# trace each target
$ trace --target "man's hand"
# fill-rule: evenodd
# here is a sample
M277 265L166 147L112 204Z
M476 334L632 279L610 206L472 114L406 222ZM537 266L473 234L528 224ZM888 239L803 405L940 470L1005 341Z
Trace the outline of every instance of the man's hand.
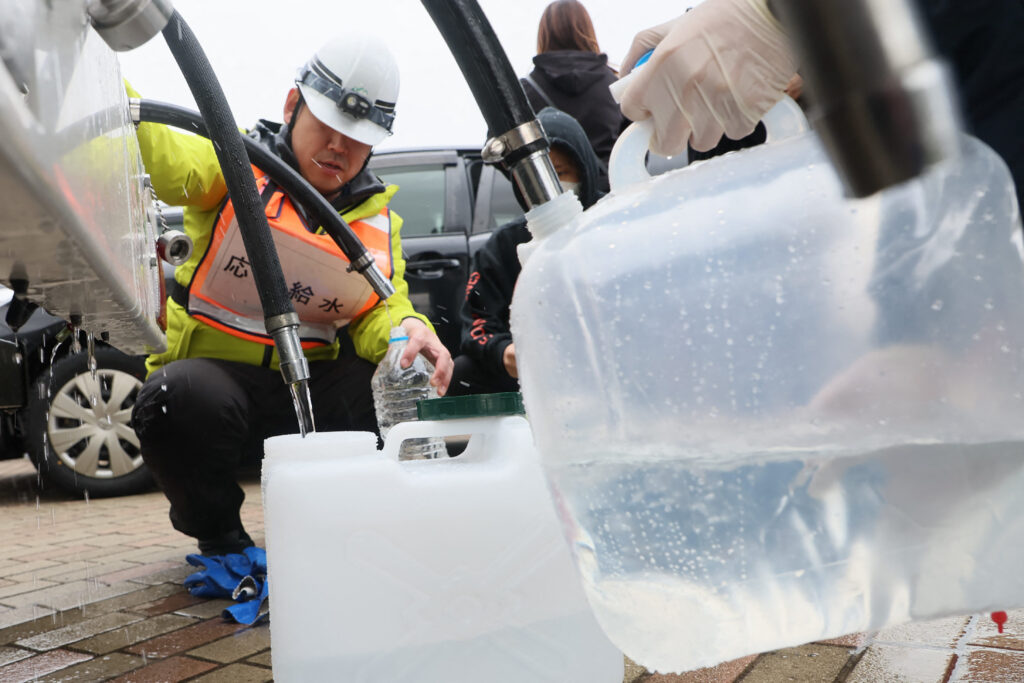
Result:
M433 331L419 319L410 317L402 320L401 326L406 332L409 338L407 345L400 359L400 366L404 368L409 366L414 360L416 355L421 352L436 367L430 382L437 390L439 396L444 396L452 377L454 365L450 354Z
M504 349L502 358L503 364L506 371L512 378L518 379L518 372L515 351L515 347L514 343L511 343Z
M781 26L769 12L763 0L708 0L696 8L672 21L638 33L623 64L624 76L640 56L653 45L657 46L648 62L634 74L621 99L622 112L635 122L652 117L655 131L651 144L652 151L668 156L684 151L688 138L696 151L707 151L717 144L723 133L736 140L751 133L759 120L781 97L796 69L795 61Z

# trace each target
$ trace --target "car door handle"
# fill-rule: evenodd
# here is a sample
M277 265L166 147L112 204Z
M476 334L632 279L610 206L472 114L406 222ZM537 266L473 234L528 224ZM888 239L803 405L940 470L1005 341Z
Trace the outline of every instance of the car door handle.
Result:
M419 273L421 271L434 271L446 269L458 268L462 265L458 259L430 259L428 260L422 260L412 261L407 263L407 270L413 272Z

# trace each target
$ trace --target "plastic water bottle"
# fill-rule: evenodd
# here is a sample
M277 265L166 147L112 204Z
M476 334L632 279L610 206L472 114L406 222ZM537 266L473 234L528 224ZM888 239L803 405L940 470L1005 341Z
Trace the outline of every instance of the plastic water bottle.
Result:
M417 420L417 403L421 400L439 397L436 390L429 382L435 368L422 354L418 354L407 368L401 368L400 359L409 339L403 327L393 327L391 331L388 349L373 376L371 383L379 429L382 438L386 438L392 426L398 423ZM411 438L402 443L399 455L400 460L440 458L448 456L443 438Z

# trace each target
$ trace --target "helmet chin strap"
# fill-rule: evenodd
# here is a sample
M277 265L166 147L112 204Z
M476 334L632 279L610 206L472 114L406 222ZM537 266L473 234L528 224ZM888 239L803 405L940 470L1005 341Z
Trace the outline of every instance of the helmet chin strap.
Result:
M296 89L298 95L298 99L292 113L291 120L283 123L284 129L284 139L289 149L293 150L292 141L292 123L296 121L299 114L305 103L304 99L300 90Z

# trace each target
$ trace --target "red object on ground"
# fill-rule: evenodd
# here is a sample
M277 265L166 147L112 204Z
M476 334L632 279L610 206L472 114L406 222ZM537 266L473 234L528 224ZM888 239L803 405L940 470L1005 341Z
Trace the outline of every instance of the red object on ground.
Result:
M1008 617L1006 611L999 611L991 613L991 618L996 624L998 628L998 633L1003 633L1003 629Z

